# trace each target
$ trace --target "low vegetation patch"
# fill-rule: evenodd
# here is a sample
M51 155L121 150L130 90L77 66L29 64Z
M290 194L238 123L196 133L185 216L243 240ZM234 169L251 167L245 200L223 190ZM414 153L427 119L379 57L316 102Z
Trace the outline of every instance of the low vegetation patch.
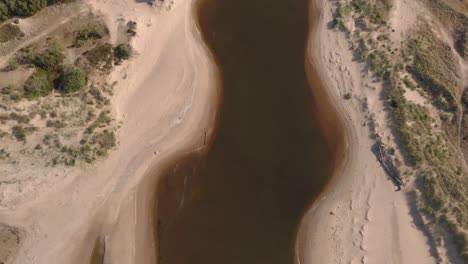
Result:
M112 69L114 57L113 56L113 48L111 44L110 43L107 43L100 45L86 52L84 55L91 65L92 66L100 70L108 70Z
M114 49L115 64L121 64L124 60L128 60L131 56L132 52L130 45L126 44L118 44Z
M422 85L421 86L431 95L434 102L439 108L448 111L454 111L458 107L455 101L456 85L456 74L455 59L451 51L451 48L436 38L426 30L423 30L419 39L411 39L409 43L409 49L414 56L414 60L413 64L409 66L409 70Z
M78 31L75 33L75 37L73 45L73 47L77 48L81 47L86 44L87 41L90 40L97 39L101 39L105 34L106 36L106 29L101 25L88 25L87 27L83 29Z
M0 43L4 43L12 40L21 38L24 34L17 25L11 24L12 23L8 23L1 26L0 27Z
M87 80L87 77L85 72L81 69L77 67L72 67L67 69L63 72L59 78L59 87L58 85L59 90L65 93L70 93L78 91L84 88L86 84Z
M65 57L65 56L63 52L63 48L57 43L53 43L53 44L49 46L46 50L34 56L33 63L38 67L50 72L53 71L57 70L57 69L62 63Z
M30 134L37 130L37 128L30 126L25 127L21 125L17 125L12 127L12 136L19 141L26 141L26 137Z
M52 85L48 77L47 73L41 70L38 70L30 76L26 82L24 86L24 89L25 97L31 99L39 97L47 96L50 92L52 89Z
M73 0L2 0L0 3L0 22L15 16L24 17L28 17L33 15L47 6L60 3L67 3L75 1Z

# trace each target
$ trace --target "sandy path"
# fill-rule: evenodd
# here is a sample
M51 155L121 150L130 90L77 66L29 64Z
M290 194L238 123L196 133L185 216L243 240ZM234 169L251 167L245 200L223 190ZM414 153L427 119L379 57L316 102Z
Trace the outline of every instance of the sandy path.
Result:
M216 93L213 81L216 73L196 30L190 9L192 0L181 0L174 4L170 10L151 8L145 4L133 1L103 0L89 2L95 10L106 16L109 23L118 23L119 19L131 19L138 22L138 35L134 40L133 45L138 54L130 63L114 71L112 79L118 81L114 101L117 114L124 123L119 133L119 148L110 154L109 158L68 181L50 190L44 195L22 205L15 210L0 211L0 218L3 222L23 228L28 234L17 256L12 263L86 263L98 234L107 239L106 263L146 263L135 259L136 249L149 239L151 231L147 229L148 212L147 203L135 202L145 198L154 186L155 174L147 172L161 166L176 154L201 147L205 132L213 122ZM145 254L151 259L151 248ZM143 197L135 196L137 190ZM116 25L109 27L115 31ZM144 179L143 187L138 187Z
M371 103L377 103L378 94L373 94L365 88L366 79L361 78L361 66L352 60L352 53L343 34L328 29L327 24L332 20L333 6L331 1L317 0L320 18L309 43L311 62L319 72L327 91L343 120L346 131L346 147L344 161L327 192L305 216L298 239L298 263L436 263L435 258L431 256L431 247L419 224L413 222L408 196L405 192L395 192L396 188L380 166L371 150L373 143L369 136L369 128L361 125L365 119L358 98L366 96ZM344 100L343 95L351 91L354 99Z

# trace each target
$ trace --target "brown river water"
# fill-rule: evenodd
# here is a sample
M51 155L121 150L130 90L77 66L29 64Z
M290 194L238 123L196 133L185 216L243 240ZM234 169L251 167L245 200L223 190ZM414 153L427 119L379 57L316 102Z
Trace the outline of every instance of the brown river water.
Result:
M339 138L333 138L334 132L322 127L336 114L330 109L320 109L315 89L323 89L317 78L307 78L305 60L307 38L310 32L309 17L309 0L199 0L194 10L201 33L219 68L221 93L215 132L204 151L190 154L177 158L167 169L159 182L156 197L156 237L158 264L283 264L294 263L294 245L302 216L330 179L336 164Z

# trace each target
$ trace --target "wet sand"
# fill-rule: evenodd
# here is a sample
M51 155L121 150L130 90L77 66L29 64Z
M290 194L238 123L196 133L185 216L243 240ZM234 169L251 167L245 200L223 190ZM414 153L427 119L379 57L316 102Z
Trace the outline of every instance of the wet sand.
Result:
M295 238L301 217L330 179L337 161L336 154L340 147L341 137L334 129L335 114L319 92L321 84L314 74L307 76L307 71L312 70L305 67L305 47L309 29L309 1L246 1L200 0L196 9L199 26L206 43L212 52L221 74L221 101L214 135L205 151L179 157L170 165L161 177L156 195L158 263L184 264L197 263L293 263Z

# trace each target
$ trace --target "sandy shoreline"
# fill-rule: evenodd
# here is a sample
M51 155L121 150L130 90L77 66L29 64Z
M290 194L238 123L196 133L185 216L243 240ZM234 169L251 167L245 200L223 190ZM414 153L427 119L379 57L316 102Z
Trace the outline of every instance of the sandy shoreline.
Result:
M362 125L365 117L361 109L360 97L367 97L370 101L379 100L377 94L369 94L364 88L369 81L362 77L361 65L353 60L353 55L344 33L328 29L328 23L332 20L334 9L333 2L324 0L316 0L318 17L312 33L308 48L310 59L309 63L317 70L326 90L325 92L342 120L345 132L344 157L327 189L303 219L297 241L298 263L437 263L432 255L428 239L424 234L419 223L414 223L411 205L405 192L395 192L396 188L380 166L371 150L374 141L369 137L369 129ZM353 95L353 100L344 100L342 96L351 91Z
M148 228L154 221L152 213L154 203L152 199L159 171L174 157L203 147L205 131L209 133L215 117L217 91L213 76L217 74L195 24L192 9L193 1L187 0L175 1L170 10L163 8L157 10L135 1L102 0L87 2L93 7L93 11L104 14L113 34L118 19L138 21L138 35L132 44L139 54L131 63L116 70L111 77L119 82L117 95L114 99L116 113L124 124L119 132L120 146L107 160L77 175L55 185L44 195L37 194L13 210L0 211L1 222L19 227L27 233L17 256L11 263L82 263L91 253L95 239L100 235L107 243L105 263L155 263L155 251L154 238ZM368 128L361 125L364 118L358 97L367 96L371 102L377 100L377 95L369 94L363 87L367 80L361 77L360 65L352 60L352 53L343 34L327 29L333 10L332 1L315 0L320 15L317 20L308 45L309 65L316 69L325 88L327 96L335 107L346 131L344 156L340 167L325 193L303 219L297 242L297 263L436 263L430 252L429 242L413 219L407 195L403 192L397 192L369 149L374 142L369 138ZM354 99L347 101L343 100L343 94L353 91Z
M37 190L31 193L31 199L15 206L12 210L6 209L0 212L0 222L18 227L26 233L18 253L11 263L83 263L91 254L96 237L102 237L107 241L106 262L119 263L152 263L154 256L149 250L145 260L134 259L142 253L135 249L152 250L141 247L139 243L148 241L148 233L141 230L149 226L149 203L142 197L157 177L150 171L157 166L162 166L176 155L202 147L206 131L209 136L216 105L216 93L213 76L216 72L196 29L191 10L192 1L178 1L169 7L151 8L145 3L129 1L103 0L86 2L91 6L90 10L104 16L112 35L116 32L120 20L132 20L138 22L138 33L132 44L137 54L131 62L118 68L112 73L111 81L119 81L113 101L117 117L123 124L119 132L119 147L105 160L63 181L55 182L45 194Z

